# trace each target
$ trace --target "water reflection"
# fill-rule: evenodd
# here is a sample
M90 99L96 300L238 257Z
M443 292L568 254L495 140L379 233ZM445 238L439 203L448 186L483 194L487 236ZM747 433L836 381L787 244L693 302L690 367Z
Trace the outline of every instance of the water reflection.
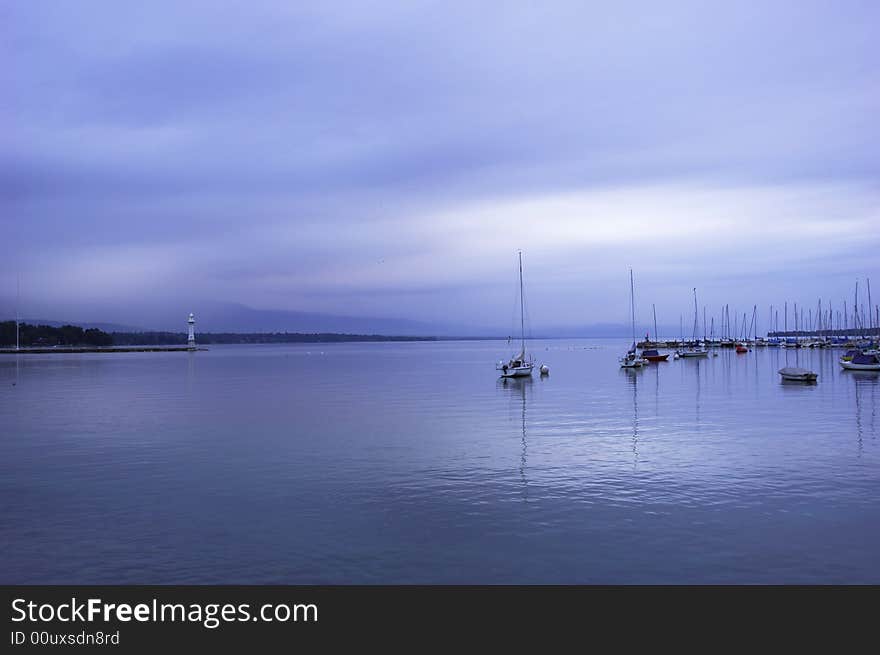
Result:
M333 344L321 358L306 356L313 345L222 346L193 354L20 356L20 386L13 388L17 359L0 357L0 480L5 481L0 526L0 578L10 583L105 583L167 583L289 582L293 584L413 582L442 583L858 583L880 580L880 562L872 545L880 541L880 443L877 416L880 376L840 370L839 351L758 350L742 356L727 348L705 361L677 360L640 371L620 371L615 356L632 342L595 347L590 342L549 342L556 350L551 377L501 381L490 371L497 344L477 342ZM810 389L778 384L785 357L824 374ZM440 384L426 369L448 374ZM205 511L220 497L223 511Z
M195 352L188 352L187 355L188 359L187 370L187 392L191 393L192 392L195 374Z
M532 377L522 377L520 378L500 378L499 382L499 386L503 389L507 390L514 394L514 398L519 398L521 426L521 449L520 466L519 470L523 493L523 500L528 501L528 480L526 475L527 457L526 420L526 389L532 385Z
M696 432L700 432L701 424L701 391L703 384L703 377L705 374L705 367L710 366L714 368L714 364L716 360L697 358L685 358L680 360L681 372L681 380L682 384L686 384L689 379L693 378L695 382L695 393L694 406L695 426ZM727 379L727 388L730 389L730 373L729 361L722 360L722 366L725 367L725 376Z
M624 372L628 383L632 388L632 409L633 407L632 435L633 469L637 469L638 461L639 419L638 406L638 387L639 379L642 373L642 369L633 369L628 368L620 370Z
M880 372L844 370L847 377L852 379L855 387L855 419L859 457L863 451L863 440L866 424L872 439L876 436L876 391L880 381Z

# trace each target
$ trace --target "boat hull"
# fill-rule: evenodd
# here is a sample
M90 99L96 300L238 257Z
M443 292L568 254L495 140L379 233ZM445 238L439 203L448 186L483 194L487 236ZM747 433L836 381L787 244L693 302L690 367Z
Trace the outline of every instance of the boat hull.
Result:
M703 358L708 357L708 351L684 351L679 353L678 353L680 357L685 358Z
M529 365L530 366L515 367L509 368L501 371L501 377L506 378L524 377L531 376L533 370L533 366Z
M851 361L840 361L840 365L846 370L867 371L880 371L880 364L858 364Z
M816 373L805 369L794 367L786 367L778 371L784 381L803 382L815 382L818 376Z
M669 354L665 354L661 355L657 355L643 356L647 361L652 362L663 362L668 360Z

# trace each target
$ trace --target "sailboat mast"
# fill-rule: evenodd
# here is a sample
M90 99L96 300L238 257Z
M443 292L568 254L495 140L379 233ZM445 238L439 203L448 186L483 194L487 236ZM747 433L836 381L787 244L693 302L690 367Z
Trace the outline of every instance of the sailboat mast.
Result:
M521 351L524 357L525 353L524 336L524 309L523 288L522 265L522 252L519 250L519 274L520 290L521 312Z
M696 288L694 288L694 302L695 306L694 323L693 335L692 336L693 341L696 341L696 337L698 329L698 309L696 292Z
M857 279L855 288L854 305L854 315L853 326L854 330L858 330L858 301L859 297L858 290L858 281Z
M631 314L632 334L633 340L635 343L635 336L634 313L634 293L633 272L630 268L631 288Z
M654 337L654 341L657 342L658 340L657 328L656 315L656 309L654 304L652 304L653 319L654 323L655 332Z
M20 317L19 319L20 311L20 275L17 275L17 286L16 309L16 350L18 351L20 348L20 340L19 336L20 330Z

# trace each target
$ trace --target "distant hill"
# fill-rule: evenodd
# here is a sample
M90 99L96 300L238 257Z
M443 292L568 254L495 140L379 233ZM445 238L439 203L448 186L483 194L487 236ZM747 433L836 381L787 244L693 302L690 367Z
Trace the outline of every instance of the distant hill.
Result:
M44 325L52 327L61 327L67 325L73 325L87 329L97 329L107 333L114 332L134 332L143 331L143 328L135 326L104 322L74 321L61 321L44 319L28 318L22 318L19 323L27 323L33 325Z
M111 330L119 332L128 332L148 330L178 332L186 329L186 318L189 311L195 314L197 332L228 333L338 333L343 334L415 336L453 336L477 334L493 334L492 330L481 330L472 326L432 323L406 319L382 317L358 317L286 310L264 310L233 303L200 302L171 311L166 308L135 317L136 321L145 327L138 330Z
M198 333L197 338L198 345L223 344L324 343L434 341L436 337L424 336L367 335L332 333ZM183 345L187 343L187 333L159 332L145 332L127 333L115 332L110 335L114 346Z
M439 323L387 317L357 317L287 310L256 309L242 304L201 301L182 307L126 307L125 323L111 321L115 313L114 309L92 310L97 314L103 315L105 320L73 320L21 319L31 324L58 327L67 324L99 329L107 333L185 332L188 312L194 311L197 333L227 333L244 334L271 333L383 335L449 338L453 337L506 338L511 328L502 329L454 323ZM616 337L625 338L631 337L631 327L624 323L595 323L569 326L533 326L529 335L538 338ZM678 326L659 326L660 336L669 338L678 337L680 330ZM653 327L636 324L636 338L643 338L646 332L653 332ZM686 329L686 337L692 330Z

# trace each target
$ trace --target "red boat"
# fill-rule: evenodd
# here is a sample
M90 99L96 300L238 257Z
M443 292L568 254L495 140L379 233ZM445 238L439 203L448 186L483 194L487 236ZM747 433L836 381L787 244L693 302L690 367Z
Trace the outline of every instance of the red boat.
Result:
M661 354L656 350L642 350L641 357L651 362L662 362L667 360L670 354Z
M736 353L741 354L746 353L748 352L748 348L741 344L737 344L736 347Z

